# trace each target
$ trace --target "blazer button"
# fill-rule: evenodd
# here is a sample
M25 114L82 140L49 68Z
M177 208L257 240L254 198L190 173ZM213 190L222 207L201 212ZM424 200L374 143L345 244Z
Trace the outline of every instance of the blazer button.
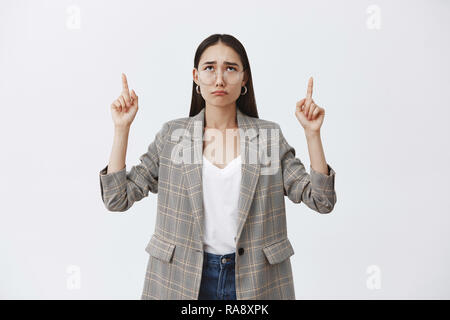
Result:
M238 253L239 255L243 255L244 251L244 248L239 248Z

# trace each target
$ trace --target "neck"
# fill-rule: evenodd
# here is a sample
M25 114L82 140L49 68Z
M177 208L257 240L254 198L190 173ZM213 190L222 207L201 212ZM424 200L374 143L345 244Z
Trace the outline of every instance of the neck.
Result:
M228 106L219 106L221 107L206 105L205 108L205 127L209 128L213 128L221 130L228 128L233 128L237 127L237 121L236 106L237 105L233 104Z

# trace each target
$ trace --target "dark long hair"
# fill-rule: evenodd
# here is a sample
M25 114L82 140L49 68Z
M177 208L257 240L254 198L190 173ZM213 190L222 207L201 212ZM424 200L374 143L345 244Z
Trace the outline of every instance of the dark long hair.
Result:
M236 102L236 107L242 112L249 116L259 118L255 98L252 80L251 69L245 49L239 40L232 36L227 34L213 34L201 42L196 51L194 59L194 67L198 69L199 60L202 54L208 47L220 42L221 42L235 50L239 55L243 64L243 68L248 72L248 79L246 83L247 91L246 95L240 95ZM197 84L193 81L191 106L189 116L193 116L197 114L205 107L205 101L201 95L196 92L196 88Z

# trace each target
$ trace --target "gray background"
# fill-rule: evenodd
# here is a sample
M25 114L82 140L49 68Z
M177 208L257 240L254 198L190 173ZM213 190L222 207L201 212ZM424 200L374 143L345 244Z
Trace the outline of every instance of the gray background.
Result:
M196 48L204 38L215 33L230 33L243 42L249 56L260 118L277 122L307 168L310 162L304 132L294 114L296 102L305 96L308 77L315 78L313 100L327 111L321 132L327 162L335 169L338 202L330 215L322 215L286 198L289 237L296 253L291 257L297 299L411 299L450 298L449 161L450 9L449 1L225 1L59 1L0 1L0 58L1 148L0 299L140 299L148 256L144 249L154 230L157 195L151 194L123 214L107 212L101 200L98 172L108 163L114 133L109 105L121 92L121 71L127 74L130 86L140 96L140 107L130 134L127 158L127 169L137 163L163 122L188 115L191 100L193 59Z

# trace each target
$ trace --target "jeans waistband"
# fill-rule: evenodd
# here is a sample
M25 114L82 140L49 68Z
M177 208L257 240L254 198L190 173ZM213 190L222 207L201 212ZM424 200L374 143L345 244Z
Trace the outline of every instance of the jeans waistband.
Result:
M223 255L210 253L205 251L204 252L204 263L211 264L215 264L225 266L230 265L234 266L235 262L235 252Z

